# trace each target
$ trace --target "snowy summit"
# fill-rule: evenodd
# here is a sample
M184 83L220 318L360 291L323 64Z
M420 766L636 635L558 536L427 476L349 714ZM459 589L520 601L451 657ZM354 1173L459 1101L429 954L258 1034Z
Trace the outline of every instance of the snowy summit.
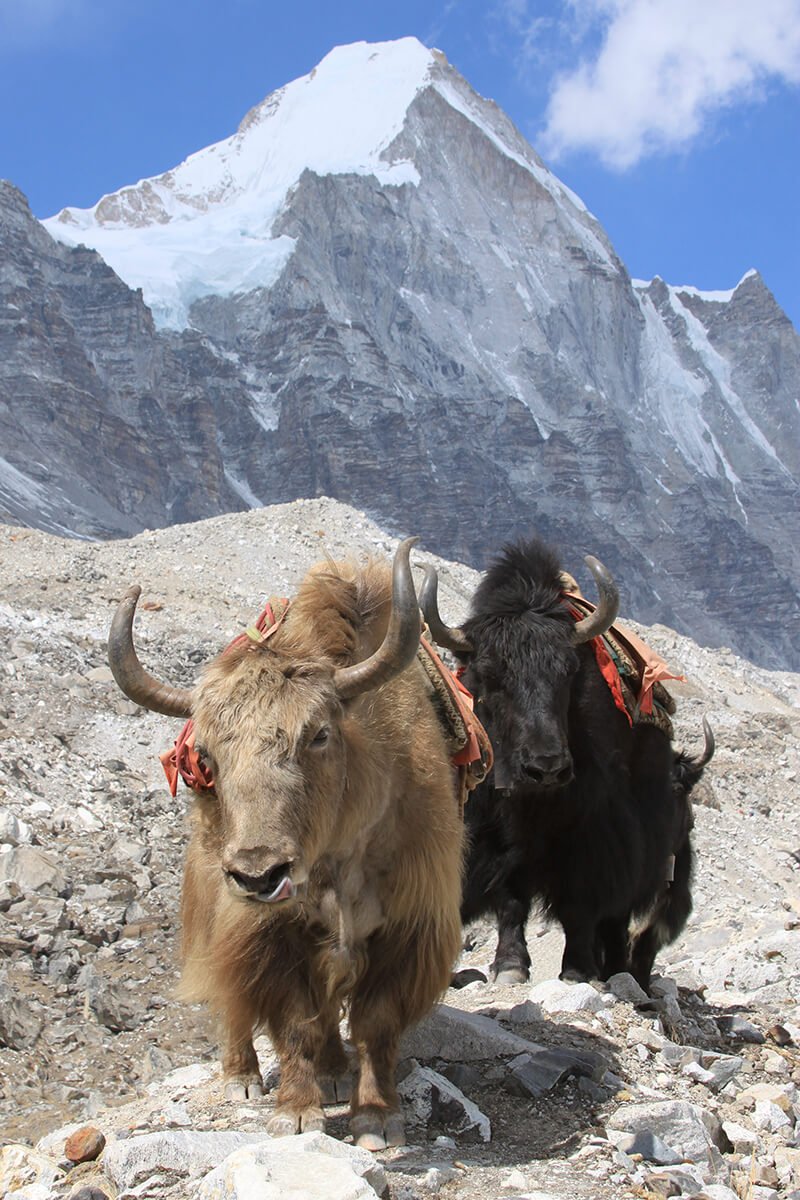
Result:
M192 302L206 295L227 295L273 285L292 252L295 241L287 236L272 237L272 226L290 191L306 169L320 175L351 174L374 175L383 186L418 185L419 173L407 157L393 157L392 146L405 122L409 107L422 90L430 86L483 130L501 150L529 169L547 188L583 214L585 206L531 155L524 160L487 125L475 104L454 86L443 55L411 37L384 43L358 43L333 49L309 74L275 91L247 114L234 135L192 155L174 169L103 197L92 209L66 208L43 223L53 237L68 245L86 244L97 251L131 288L140 288L159 328L182 329L188 325Z
M67 208L43 223L55 238L70 245L86 244L97 250L130 287L140 287L160 327L185 328L191 303L203 295L235 293L273 284L294 246L291 237L271 237L271 228L287 194L306 169L320 174L341 173L375 174L385 186L417 182L417 173L408 161L394 161L385 152L402 127L408 107L425 83L436 58L414 38L381 44L360 43L332 50L311 73L276 91L248 113L233 136L192 155L175 169L104 197L91 209Z

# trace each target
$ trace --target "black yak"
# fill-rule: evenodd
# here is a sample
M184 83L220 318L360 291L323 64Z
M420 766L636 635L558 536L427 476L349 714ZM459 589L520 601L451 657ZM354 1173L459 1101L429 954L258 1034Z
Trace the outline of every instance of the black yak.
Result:
M462 628L448 628L438 615L435 572L428 570L420 595L433 638L453 651L466 669L463 681L476 698L478 714L493 741L495 770L473 794L466 808L469 846L461 916L466 923L491 910L498 920L499 938L491 975L503 981L526 981L530 963L524 930L534 899L562 925L566 939L560 977L570 980L604 979L627 970L647 990L657 949L677 937L690 914L692 865L690 792L713 751L713 739L706 725L706 751L699 759L675 754L664 722L626 712L619 685L608 686L614 673L596 640L613 626L618 610L618 592L610 575L596 559L586 558L601 595L598 607L585 616L566 595L561 566L553 550L536 538L505 547L481 580ZM639 695L649 709L652 693Z

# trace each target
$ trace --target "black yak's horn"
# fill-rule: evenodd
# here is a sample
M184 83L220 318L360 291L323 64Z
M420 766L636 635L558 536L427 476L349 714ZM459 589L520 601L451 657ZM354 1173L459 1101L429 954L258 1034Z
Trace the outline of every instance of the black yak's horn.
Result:
M619 595L618 590L610 573L599 560L591 556L586 556L584 560L589 568L596 582L599 594L599 602L594 612L575 624L574 639L576 643L583 643L601 635L609 629L618 615L619 607Z
M438 576L435 568L429 566L424 569L424 575L419 594L419 603L432 638L438 645L459 654L470 654L474 647L460 628L446 626L440 616L438 608Z

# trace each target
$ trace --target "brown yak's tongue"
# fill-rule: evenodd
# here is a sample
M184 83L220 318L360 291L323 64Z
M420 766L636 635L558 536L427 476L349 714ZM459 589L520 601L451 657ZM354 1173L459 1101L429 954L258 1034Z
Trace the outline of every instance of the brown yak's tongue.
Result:
M268 903L276 902L290 898L295 894L295 887L289 876L284 876L273 893L266 897Z

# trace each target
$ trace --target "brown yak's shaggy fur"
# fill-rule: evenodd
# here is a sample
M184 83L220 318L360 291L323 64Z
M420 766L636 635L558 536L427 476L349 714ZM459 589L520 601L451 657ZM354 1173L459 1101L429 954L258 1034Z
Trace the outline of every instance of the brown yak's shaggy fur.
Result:
M366 659L382 642L391 609L391 574L383 564L327 564L310 571L284 622L267 643L239 647L221 656L205 670L192 701L196 741L211 761L218 796L197 801L182 894L184 995L207 1002L220 1016L224 1032L223 1069L240 1096L257 1091L258 1066L252 1040L255 1029L265 1026L281 1058L281 1079L271 1133L323 1128L321 1082L343 1075L348 1066L338 1028L342 1006L349 1008L350 1033L358 1054L351 1125L359 1143L374 1148L403 1141L394 1075L400 1033L429 1010L448 983L461 938L459 914L463 836L448 756L423 672L417 662L386 684L342 704L335 693L333 669ZM237 897L229 888L221 863L244 863L253 874L283 860L299 863L300 895L275 905Z

